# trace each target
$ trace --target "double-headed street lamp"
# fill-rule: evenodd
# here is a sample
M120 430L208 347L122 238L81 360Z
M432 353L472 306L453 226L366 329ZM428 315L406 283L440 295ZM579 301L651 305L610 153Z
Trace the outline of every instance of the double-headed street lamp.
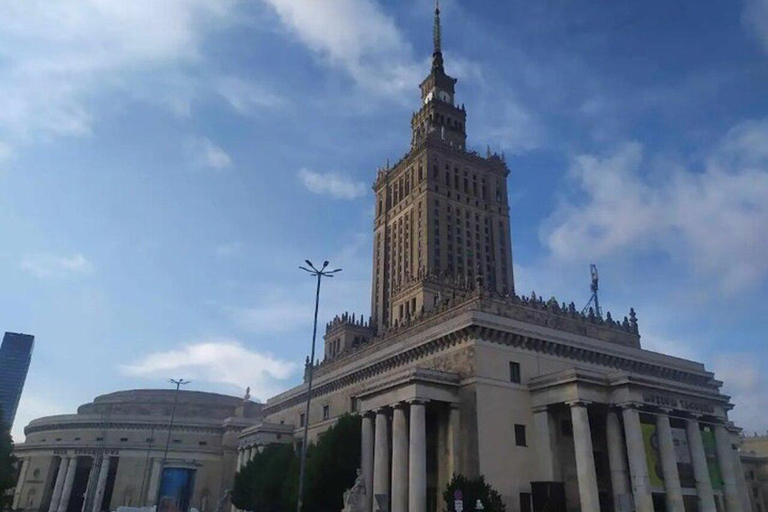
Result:
M329 266L329 261L324 261L321 269L317 269L310 260L304 260L309 268L302 266L298 267L311 275L317 278L313 331L311 350L311 354L307 370L308 374L307 378L308 382L306 406L304 417L304 428L300 462L300 468L299 483L297 505L297 512L301 512L302 508L304 481L308 435L309 417L313 377L313 371L315 356L315 350L320 289L322 277L331 277L343 269L325 270Z
M156 503L155 510L158 511L160 507L160 503L162 488L162 479L164 471L171 438L172 429L174 424L175 414L180 386L190 384L192 381L186 381L183 379L169 379L169 382L175 385L176 387L174 394L174 399L171 411L171 415L166 442L160 468L160 481L158 484L158 490L156 498Z

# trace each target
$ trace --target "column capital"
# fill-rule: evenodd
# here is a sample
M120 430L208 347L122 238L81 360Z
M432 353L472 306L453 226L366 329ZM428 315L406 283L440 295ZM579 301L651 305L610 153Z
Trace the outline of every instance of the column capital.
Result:
M566 401L565 404L572 408L577 407L586 407L592 404L592 401L579 399L574 400Z
M541 406L536 406L532 407L532 412L535 413L548 412L551 406L547 405L539 405Z
M418 398L414 399L406 400L406 403L410 405L425 405L430 401L427 399L421 399Z
M395 409L403 410L406 409L409 405L409 404L405 402L398 402L394 404L393 403L392 408Z
M644 405L638 402L630 401L628 402L627 402L616 404L617 407L623 411L624 410L636 410L639 412L640 410L643 406Z

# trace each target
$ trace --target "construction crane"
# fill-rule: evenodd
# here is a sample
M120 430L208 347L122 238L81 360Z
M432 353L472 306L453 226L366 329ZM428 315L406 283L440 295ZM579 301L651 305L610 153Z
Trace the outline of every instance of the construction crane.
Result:
M594 304L594 312L598 317L602 317L602 311L599 304L598 293L598 285L599 281L597 268L595 264L590 264L591 280L591 288L592 294L588 302L584 307L581 314L587 314L590 306Z

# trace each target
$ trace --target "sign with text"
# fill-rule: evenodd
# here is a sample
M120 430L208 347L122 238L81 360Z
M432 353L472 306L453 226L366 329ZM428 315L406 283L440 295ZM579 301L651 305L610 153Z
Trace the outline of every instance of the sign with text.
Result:
M701 413L714 413L715 411L713 405L703 402L697 402L686 399L680 399L671 395L648 393L643 393L643 399L644 403L662 407L666 407Z

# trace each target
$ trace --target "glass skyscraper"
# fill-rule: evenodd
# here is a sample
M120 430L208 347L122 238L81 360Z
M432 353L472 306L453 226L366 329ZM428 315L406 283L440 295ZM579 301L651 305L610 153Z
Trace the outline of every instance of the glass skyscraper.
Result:
M29 367L34 343L34 336L25 334L6 332L0 347L0 411L2 415L2 422L7 429L12 426Z

